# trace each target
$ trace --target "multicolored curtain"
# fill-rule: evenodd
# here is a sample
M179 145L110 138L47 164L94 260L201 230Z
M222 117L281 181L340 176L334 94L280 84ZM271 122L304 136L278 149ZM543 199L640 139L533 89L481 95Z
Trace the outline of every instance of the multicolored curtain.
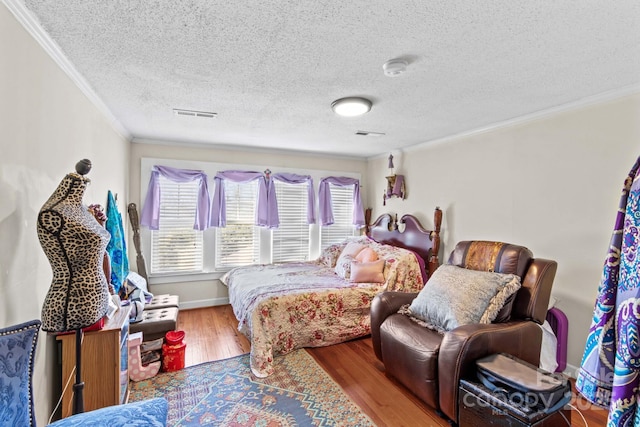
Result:
M640 413L638 409L640 377L640 258L638 253L640 238L640 158L638 158L625 181L607 257L605 261L592 323L586 343L583 358L576 382L576 388L586 398L595 404L609 409L607 426L640 426Z

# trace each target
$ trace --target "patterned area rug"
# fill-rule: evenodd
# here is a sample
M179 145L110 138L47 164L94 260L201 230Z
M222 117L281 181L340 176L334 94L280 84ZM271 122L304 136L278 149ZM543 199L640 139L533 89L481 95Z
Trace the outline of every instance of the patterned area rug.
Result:
M267 378L257 378L250 371L248 354L224 360L205 363L174 372L160 374L148 380L132 383L129 402L138 401L154 397L165 397L169 403L168 426L259 426L263 427L282 426L375 426L372 422L305 350L298 350L276 358L274 363L275 373Z

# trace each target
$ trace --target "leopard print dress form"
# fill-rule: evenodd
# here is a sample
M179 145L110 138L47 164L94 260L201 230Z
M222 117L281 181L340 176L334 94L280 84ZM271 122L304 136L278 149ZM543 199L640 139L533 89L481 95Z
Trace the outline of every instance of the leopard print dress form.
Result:
M82 199L88 180L79 174L71 173L66 176L40 210L37 223L38 238L53 270L53 279L42 308L42 329L51 332L62 332L86 327L95 323L106 314L110 297L107 281L102 267L103 255L111 236L96 220L82 203Z

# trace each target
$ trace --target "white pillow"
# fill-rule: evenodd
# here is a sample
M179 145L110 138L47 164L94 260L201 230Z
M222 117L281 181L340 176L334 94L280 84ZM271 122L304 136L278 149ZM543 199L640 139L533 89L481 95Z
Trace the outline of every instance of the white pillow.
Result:
M366 246L356 242L352 242L347 244L341 253L336 263L334 270L339 276L343 278L348 280L350 277L351 262L355 259L356 255L366 247Z
M434 273L425 286L407 309L401 311L408 314L426 326L442 333L456 328L461 325L479 323L491 323L495 318L509 296L515 293L521 286L520 279L518 275L464 269L453 265L442 265Z

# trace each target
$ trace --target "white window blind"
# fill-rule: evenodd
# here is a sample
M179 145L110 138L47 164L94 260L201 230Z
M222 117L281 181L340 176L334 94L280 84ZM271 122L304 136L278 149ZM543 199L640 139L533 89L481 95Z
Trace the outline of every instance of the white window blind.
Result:
M152 230L151 267L151 274L180 273L188 273L201 272L203 268L203 232L193 229L198 197L199 183L195 181L186 183L177 183L160 176L159 182L161 194L160 203L159 230Z
M278 205L278 210L280 222L279 228L272 230L272 262L299 261L309 260L309 226L307 222L308 188L308 184L291 184L274 180Z
M260 248L259 228L255 226L257 191L257 181L246 183L235 183L224 179L221 185L225 185L226 201L226 227L216 229L215 270L223 270L238 266L258 263Z
M324 249L332 244L342 242L346 238L354 235L355 228L353 224L353 186L343 187L330 184L330 188L334 220L334 224L321 227L321 249Z

